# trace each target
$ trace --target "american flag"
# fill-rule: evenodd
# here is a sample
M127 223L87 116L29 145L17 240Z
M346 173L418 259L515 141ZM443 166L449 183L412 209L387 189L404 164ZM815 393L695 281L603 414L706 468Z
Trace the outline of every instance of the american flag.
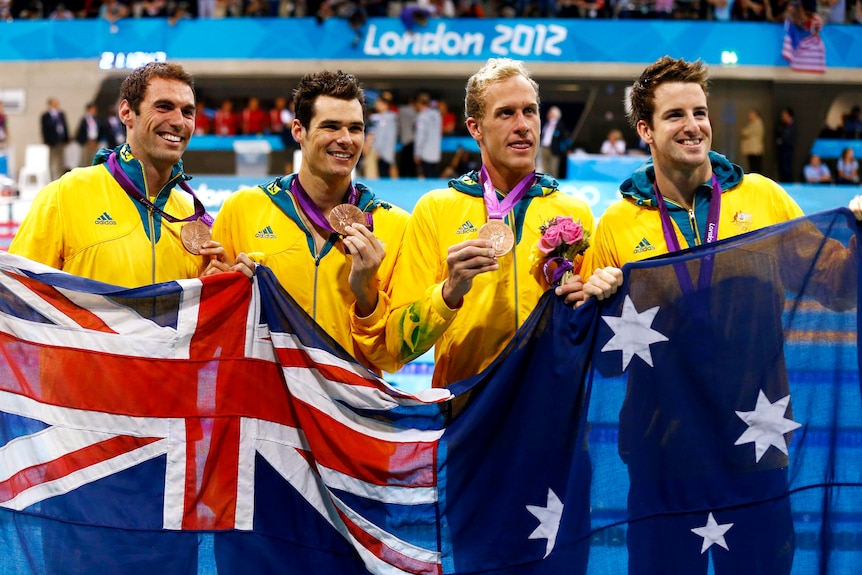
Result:
M785 33L781 53L783 58L788 61L791 69L796 71L816 73L825 73L826 67L826 50L825 45L820 35L823 25L822 20L818 14L814 14L803 26L793 22L789 18L785 22Z

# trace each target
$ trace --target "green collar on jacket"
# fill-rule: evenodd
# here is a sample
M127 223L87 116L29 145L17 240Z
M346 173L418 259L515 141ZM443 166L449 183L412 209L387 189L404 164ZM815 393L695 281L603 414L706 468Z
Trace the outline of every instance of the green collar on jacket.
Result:
M298 174L294 173L285 176L281 176L271 181L257 186L262 189L283 213L305 232L309 249L314 255L314 240L310 230L308 230L297 210L297 202L290 190L291 184ZM376 197L369 187L359 182L354 182L353 185L359 195L357 205L364 212L371 212L378 207L387 210L391 209L392 205ZM330 250L338 236L331 236L319 255L323 256Z
M667 202L668 213L682 233L690 247L696 245L705 234L712 191L711 178L697 188L693 204L698 230L691 229L688 211L683 207L671 202ZM657 208L655 191L653 185L655 178L655 169L651 157L635 171L630 178L626 179L620 187L620 192L624 198L629 198L642 207ZM730 162L724 155L710 150L709 155L713 173L716 177L723 193L727 192L740 184L744 175L743 168Z
M93 161L93 165L103 164L108 169L107 161L110 154L116 152L120 167L142 194L147 195L146 181L143 166L132 154L128 143L124 143L113 150L103 148L98 151ZM158 193L153 203L159 210L164 210L171 192L181 181L185 181L192 178L183 172L183 164L181 159L172 169L171 177ZM133 200L133 204L139 213L147 236L153 238L155 242L159 241L161 228L162 216L158 211L153 211L154 234L150 234L149 221L149 210L145 205L138 201Z
M548 175L536 172L537 179L524 196L513 208L515 219L515 228L516 242L520 242L526 212L532 200L537 197L548 196L558 191L559 184L556 179ZM450 188L465 194L476 197L484 197L484 190L479 181L480 173L477 169L463 175L459 178L450 180L448 184ZM503 196L497 191L498 199L502 200Z

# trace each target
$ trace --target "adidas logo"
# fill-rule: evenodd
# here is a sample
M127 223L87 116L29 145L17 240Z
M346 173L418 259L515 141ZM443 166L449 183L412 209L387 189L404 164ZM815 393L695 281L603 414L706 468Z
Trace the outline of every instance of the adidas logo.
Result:
M106 212L104 212L93 222L97 225L117 225L117 222Z
M476 227L468 220L457 229L456 234L466 234L478 231Z
M653 246L652 246L646 238L642 238L642 239L632 252L635 254L639 254L657 249Z
M264 228L255 234L255 238L270 239L276 239L277 237L272 229L269 225Z

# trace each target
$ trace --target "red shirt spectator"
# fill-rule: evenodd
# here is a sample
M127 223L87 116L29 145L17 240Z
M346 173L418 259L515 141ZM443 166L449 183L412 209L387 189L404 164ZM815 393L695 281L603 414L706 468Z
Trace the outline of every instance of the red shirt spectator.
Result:
M242 120L242 134L263 134L267 126L268 121L268 117L265 111L260 108L258 97L250 97L247 106L242 112L241 116Z
M195 121L195 128L194 135L206 135L212 133L213 124L212 120L206 111L204 101L198 101L196 106Z
M233 110L233 102L230 100L223 100L222 104L220 109L216 111L214 120L215 134L221 136L231 136L236 135L239 121L237 115Z

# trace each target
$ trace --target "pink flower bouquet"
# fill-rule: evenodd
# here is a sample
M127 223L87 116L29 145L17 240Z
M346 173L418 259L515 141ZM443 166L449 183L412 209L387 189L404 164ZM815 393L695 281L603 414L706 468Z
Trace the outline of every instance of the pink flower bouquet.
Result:
M549 284L555 286L564 283L574 274L574 259L589 247L589 233L583 227L580 221L566 216L557 216L544 224L540 227L541 237L536 248L543 254L542 272Z

